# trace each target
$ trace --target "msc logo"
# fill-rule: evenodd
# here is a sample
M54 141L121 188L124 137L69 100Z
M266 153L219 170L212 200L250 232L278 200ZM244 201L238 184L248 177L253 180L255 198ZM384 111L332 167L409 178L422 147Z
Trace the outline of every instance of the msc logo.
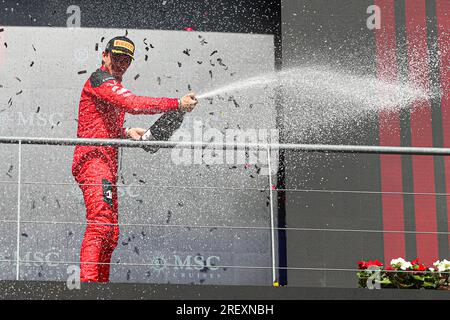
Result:
M176 270L203 270L206 268L209 270L214 271L220 269L216 266L220 261L220 257L216 256L210 256L206 257L199 255L194 256L188 255L183 258L178 255L173 255L170 260L163 257L159 256L153 258L151 262L152 266L152 269L159 273L164 270L170 265L172 267Z

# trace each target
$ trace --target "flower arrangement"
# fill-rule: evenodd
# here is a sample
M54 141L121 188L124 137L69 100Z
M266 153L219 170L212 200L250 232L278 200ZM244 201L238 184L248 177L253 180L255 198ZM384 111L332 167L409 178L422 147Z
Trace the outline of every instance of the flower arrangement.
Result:
M358 261L358 287L363 288L391 288L414 289L433 289L450 290L450 261L445 259L441 261L438 260L432 264L434 267L429 268L417 259L411 261L407 261L403 258L391 259L390 265L385 268L383 264L379 260Z

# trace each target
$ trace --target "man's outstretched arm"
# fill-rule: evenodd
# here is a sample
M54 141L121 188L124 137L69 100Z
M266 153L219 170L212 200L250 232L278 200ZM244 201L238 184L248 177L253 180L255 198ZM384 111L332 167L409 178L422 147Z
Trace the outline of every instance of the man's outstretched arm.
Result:
M180 106L180 100L176 98L158 98L143 96L139 96L134 94L129 90L122 86L121 84L114 80L110 80L97 87L92 86L92 91L96 98L128 113L133 114L153 114L162 113L178 109Z

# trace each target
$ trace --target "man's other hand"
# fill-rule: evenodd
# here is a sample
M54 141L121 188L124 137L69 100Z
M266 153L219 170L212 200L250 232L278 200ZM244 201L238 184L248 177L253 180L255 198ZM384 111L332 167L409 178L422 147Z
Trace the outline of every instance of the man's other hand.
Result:
M190 112L192 111L198 102L197 98L195 97L195 93L193 92L191 92L181 98L180 100L181 104L180 108L185 111Z
M133 140L140 140L141 136L146 132L146 130L142 128L130 128L127 132L127 138L129 138Z

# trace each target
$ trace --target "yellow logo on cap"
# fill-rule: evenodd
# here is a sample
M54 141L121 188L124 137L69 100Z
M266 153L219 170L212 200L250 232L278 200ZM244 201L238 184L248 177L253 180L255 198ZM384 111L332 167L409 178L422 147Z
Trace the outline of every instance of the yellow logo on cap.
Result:
M131 43L121 40L115 40L114 42L114 46L117 47L122 47L127 49L134 53L134 47Z

